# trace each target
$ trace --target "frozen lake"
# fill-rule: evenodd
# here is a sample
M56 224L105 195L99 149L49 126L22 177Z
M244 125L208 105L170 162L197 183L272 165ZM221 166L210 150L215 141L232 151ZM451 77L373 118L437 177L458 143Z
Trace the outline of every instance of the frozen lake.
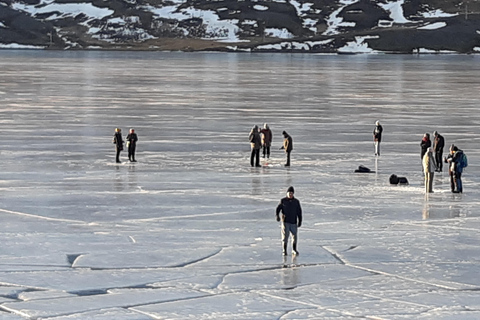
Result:
M339 56L266 54L0 51L0 121L4 138L0 147L0 217L0 319L291 319L480 319L480 225L479 128L480 56L441 55L373 55ZM448 173L435 174L433 195L425 197L419 145L424 133L436 130L445 137L447 146L454 143L468 155L469 166L463 176L464 194L451 194ZM280 226L275 220L275 206L292 184L304 210L304 224L299 230L299 257L281 257ZM252 126L267 122L274 133L271 167L250 168L248 134ZM125 138L129 128L135 128L139 138L136 164L129 163L123 151L121 165L116 164L112 139L115 127L121 127ZM384 128L381 157L375 160L372 136L375 120L380 120ZM285 155L281 149L283 129L293 136L292 167L284 168ZM409 178L410 186L391 186L387 180L392 173ZM368 166L377 173L353 174L358 165Z

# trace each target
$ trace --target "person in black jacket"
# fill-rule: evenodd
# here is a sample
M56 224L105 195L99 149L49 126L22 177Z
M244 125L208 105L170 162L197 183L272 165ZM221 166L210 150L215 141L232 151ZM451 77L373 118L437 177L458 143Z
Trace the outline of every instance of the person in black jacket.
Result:
M128 156L130 161L132 162L136 162L135 157L136 143L138 140L137 134L135 132L133 128L131 128L126 138L128 151Z
M294 190L293 186L290 186L287 191L287 196L281 199L276 209L276 221L282 221L282 232L283 254L285 257L287 254L287 250L288 240L290 233L292 236L292 252L294 255L298 255L297 244L298 237L297 236L297 228L301 227L302 223L302 211L300 203L298 199L294 198ZM282 213L280 218L280 212Z
M123 149L123 140L122 138L121 129L116 127L115 132L113 139L113 143L115 144L116 150L116 163L120 163L120 153Z
M380 156L380 145L382 138L383 127L381 126L379 121L377 120L375 124L376 125L374 130L373 133L374 142L375 148L375 154L376 156Z
M250 162L252 167L261 167L260 162L260 151L262 143L261 142L261 138L259 129L257 125L254 125L250 132L249 136L249 140L251 145L251 151Z
M435 153L435 159L437 170L435 171L440 172L442 172L443 161L442 161L444 145L445 145L444 137L441 135L436 131L434 131L434 144L433 148Z

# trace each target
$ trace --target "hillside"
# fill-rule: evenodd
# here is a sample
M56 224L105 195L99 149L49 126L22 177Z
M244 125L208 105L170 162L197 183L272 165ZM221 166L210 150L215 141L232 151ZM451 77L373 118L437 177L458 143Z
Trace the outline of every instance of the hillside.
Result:
M203 50L269 52L358 53L384 52L388 53L445 52L472 53L480 50L480 3L473 2L430 0L403 0L397 1L363 0L277 0L270 1L204 0L0 0L0 48L7 48L139 50L169 50L198 51Z

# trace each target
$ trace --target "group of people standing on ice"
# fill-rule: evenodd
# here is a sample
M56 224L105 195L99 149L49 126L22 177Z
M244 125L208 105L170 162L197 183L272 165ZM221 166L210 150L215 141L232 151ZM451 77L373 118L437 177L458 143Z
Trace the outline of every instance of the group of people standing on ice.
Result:
M136 144L138 140L138 137L133 128L131 128L126 138L126 144L128 151L128 157L130 162L136 162L135 158ZM113 139L113 144L115 144L116 154L116 163L121 163L120 158L120 153L124 148L124 142L122 136L121 129L116 127Z
M425 177L425 189L426 193L433 193L433 180L435 172L442 172L443 167L443 163L448 163L451 189L452 193L462 193L463 191L461 176L462 176L463 170L468 164L467 158L463 151L453 144L449 147L449 153L447 157L443 158L443 152L445 145L445 140L443 136L436 131L434 131L433 149L429 133L425 133L420 144L421 150L420 154L422 162L422 166ZM382 137L383 128L377 120L373 132L373 136L375 148L375 155L380 157L380 144Z
M445 144L444 137L434 130L434 138L433 149L431 146L432 144L429 133L425 133L423 138L420 144L421 148L421 156L425 178L425 189L427 193L433 192L433 182L434 172L442 172L443 163L447 163L449 171L451 191L454 193L463 193L463 187L461 177L462 177L463 169L468 166L467 158L465 153L453 144L449 147L449 155L443 158L443 151Z
M270 150L272 142L273 136L272 132L267 123L265 123L263 129L261 129L256 125L253 126L251 130L249 135L249 139L251 146L251 150L250 163L252 167L261 167L260 162L260 150L263 149L263 158L270 159ZM287 157L285 166L288 167L290 166L290 154L293 149L293 140L291 136L285 131L281 132L284 138L283 146L279 149L284 149L286 153Z

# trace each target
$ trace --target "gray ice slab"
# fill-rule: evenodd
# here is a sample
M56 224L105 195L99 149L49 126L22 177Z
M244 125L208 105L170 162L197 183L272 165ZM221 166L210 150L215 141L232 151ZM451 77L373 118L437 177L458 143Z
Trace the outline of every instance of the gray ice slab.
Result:
M165 289L142 289L116 290L110 291L104 294L97 294L89 296L82 296L48 299L32 300L23 302L7 303L3 304L3 308L12 312L33 318L42 317L52 317L80 313L95 310L109 309L115 307L124 307L124 308L167 301L189 299L205 295L199 292L190 290L177 290L170 288Z
M273 297L244 292L230 293L204 297L182 301L173 302L137 307L131 309L137 310L158 318L181 319L277 319L283 315L293 310L310 308L310 306L292 301L278 300Z
M142 320L149 320L153 319L149 316L144 314L129 310L120 308L112 308L108 309L104 309L96 311L87 312L81 313L77 313L72 315L58 316L43 318L41 319L50 320L79 320L86 319L105 320L109 320L113 319L118 320L127 320L131 319Z

